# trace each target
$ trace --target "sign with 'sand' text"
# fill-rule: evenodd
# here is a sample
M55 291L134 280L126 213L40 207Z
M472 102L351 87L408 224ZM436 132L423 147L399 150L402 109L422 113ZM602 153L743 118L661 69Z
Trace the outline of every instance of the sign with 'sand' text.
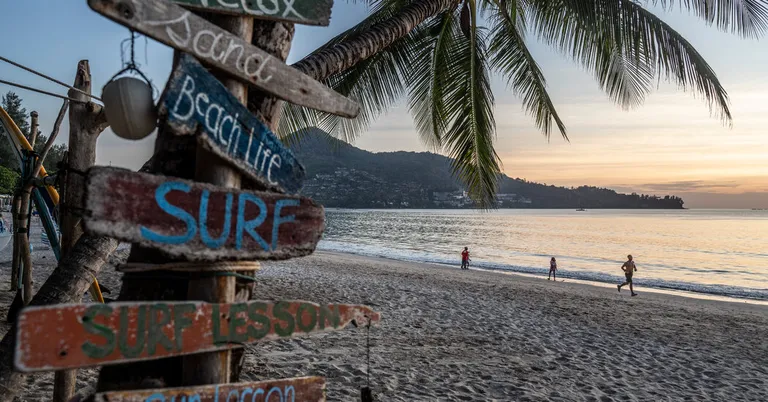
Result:
M292 103L349 118L356 117L359 112L359 105L294 68L290 67L263 50L248 43L227 31L181 7L166 0L88 0L89 7L98 13L116 22L159 41L180 51L193 55L202 61L215 67L274 96Z
M294 337L299 335L343 329L353 321L358 325L378 322L381 316L366 306L339 304L320 305L302 301L250 301L245 303L213 304L198 302L127 302L103 304L80 304L30 307L22 310L18 320L14 362L17 369L24 372L57 370L143 360L228 349L246 344Z
M165 117L166 123L176 135L198 134L201 142L205 147L237 167L240 171L267 188L276 191L294 194L300 190L305 174L305 170L295 157L262 122L249 112L223 85L192 57L183 54L167 85L160 103L160 114Z
M84 223L86 232L107 236L153 248L173 257L181 257L193 261L273 259L285 259L312 254L324 230L324 209L319 205L307 198L276 193L248 191L221 187L168 177L134 172L119 168L95 167L89 169L86 183Z

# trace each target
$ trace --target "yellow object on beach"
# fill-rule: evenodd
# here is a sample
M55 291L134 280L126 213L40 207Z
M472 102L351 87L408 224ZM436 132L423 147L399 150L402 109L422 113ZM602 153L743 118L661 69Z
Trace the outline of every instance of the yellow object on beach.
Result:
M17 149L22 149L32 151L32 147L16 124L2 107L0 107L0 119L5 127L9 130L9 136L17 147ZM51 198L55 204L59 204L59 195L53 186L48 185L46 189ZM38 177L43 178L48 175L44 167L42 167Z
M0 123L9 133L9 137L18 150L23 149L29 151L33 150L31 145L16 124L2 107L0 107ZM94 280L89 290L89 292L94 300L104 304L104 300L98 282L94 276ZM54 204L58 205L60 200L59 195L55 188L49 185L45 187ZM43 166L39 173L39 178L43 178L49 175L48 174Z

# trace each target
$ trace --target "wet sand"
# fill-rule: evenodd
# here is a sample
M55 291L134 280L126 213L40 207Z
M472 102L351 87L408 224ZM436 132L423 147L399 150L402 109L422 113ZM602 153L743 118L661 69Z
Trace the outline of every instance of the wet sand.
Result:
M371 386L377 401L685 401L768 401L768 306L698 299L646 292L638 288L640 296L631 298L628 291L568 282L551 282L544 279L348 255L319 252L309 257L265 265L258 274L257 299L301 299L310 301L367 304L383 314L382 323L371 330ZM309 375L327 376L329 401L359 400L360 388L366 384L366 330L352 328L342 331L249 346L242 381ZM48 401L52 390L52 374L30 376L23 401ZM7 291L9 274L5 250L0 255L0 315L4 318L12 295ZM36 252L36 285L41 284L53 261L53 253ZM99 280L118 293L120 275L108 267ZM95 383L96 369L80 370L78 385L82 387ZM4 323L0 328L3 333L10 327Z

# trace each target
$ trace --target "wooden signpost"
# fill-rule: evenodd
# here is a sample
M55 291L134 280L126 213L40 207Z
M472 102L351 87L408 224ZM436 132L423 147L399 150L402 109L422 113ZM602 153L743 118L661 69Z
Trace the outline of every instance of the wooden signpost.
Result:
M300 377L286 379L257 382L213 385L193 387L124 391L99 393L95 395L95 402L241 402L325 402L325 380L321 377Z
M161 122L175 135L196 135L199 143L195 178L222 186L104 167L92 167L87 174L83 219L87 233L108 236L160 251L177 260L163 264L134 263L131 267L139 270L174 269L196 273L189 281L188 297L206 301L158 301L38 306L23 309L17 320L14 368L23 372L50 371L183 356L181 384L215 384L175 388L104 392L94 395L95 402L290 402L325 402L325 378L305 377L229 384L230 350L254 343L343 329L350 324L366 326L380 321L380 314L365 306L341 304L320 305L303 301L253 301L233 303L235 272L244 270L243 260L286 259L312 254L325 228L323 207L297 195L305 175L304 168L276 136L240 102L245 102L245 88L230 79L226 88L192 56L285 101L346 117L357 116L358 105L249 43L252 17L314 25L328 25L333 0L173 0L187 7L241 16L218 22L242 36L238 37L167 0L87 0L91 8L117 22L183 52L159 103ZM269 191L241 191L238 169Z
M324 208L307 198L268 192L260 192L231 189L174 178L134 172L120 168L94 167L89 170L86 185L84 223L86 232L107 236L157 249L168 255L194 261L241 260L252 259L286 259L307 255L313 252L324 228Z
M235 166L243 173L269 189L285 193L296 194L300 189L306 172L290 150L281 143L274 133L251 113L213 76L198 62L190 55L182 55L177 66L168 83L159 106L160 114L173 133L178 135L197 134L200 142L204 147Z
M327 26L330 22L331 9L333 4L333 0L210 0L172 0L175 2L190 8L199 9L225 14L242 15L252 16L256 18L310 25Z
M166 0L88 0L90 7L95 11L129 28L153 38L176 49L193 55L199 59L281 99L300 105L349 118L357 116L359 109L357 104L308 76L286 65L266 52L252 45L181 7Z
M302 301L253 301L229 304L215 304L188 301L184 302L134 302L99 304L79 304L32 307L22 310L17 324L17 349L14 357L16 369L26 372L56 370L152 359L229 349L246 344L294 337L299 335L343 329L352 322L361 325L380 321L380 315L366 306L339 304L320 305Z

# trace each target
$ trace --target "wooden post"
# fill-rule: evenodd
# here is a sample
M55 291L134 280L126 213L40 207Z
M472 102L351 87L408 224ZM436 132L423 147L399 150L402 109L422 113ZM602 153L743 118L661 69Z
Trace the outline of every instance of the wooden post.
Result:
M21 206L19 216L20 229L19 244L19 256L20 261L23 266L22 278L23 286L23 299L25 307L29 304L33 296L32 285L32 261L30 247L30 239L29 235L30 229L31 199L31 192L22 189L20 198L21 202ZM32 178L35 159L28 158L23 161L26 165L24 170L25 174L22 180L25 182Z
M183 372L182 381L184 385L198 385L224 383L230 382L231 351L225 351L199 354L184 357L182 361ZM195 177L196 181L209 183L226 187L241 188L241 177L236 169L199 145L197 151ZM221 303L230 303L235 301L236 278L232 276L208 276L206 277L192 277L189 282L187 299L192 300L198 300ZM212 16L208 19L247 42L251 41L253 30L253 19L249 17ZM245 105L247 101L247 86L241 82L230 78L223 78L222 82L235 97Z
M19 193L14 194L11 213L12 215L12 227L13 231L12 244L12 261L11 284L11 291L17 291L19 288L18 284L19 280L19 274L20 268L18 231L19 225L18 215L19 216L21 201Z
M70 127L68 149L68 162L71 172L66 172L62 193L60 222L61 234L61 254L62 258L66 257L83 232L80 220L73 212L82 207L82 201L85 184L83 175L72 172L79 171L83 172L95 164L96 148L96 142L100 133L108 126L101 107L90 101L89 97L80 92L69 90L69 97L88 103L73 102L70 107L69 118ZM66 402L74 395L77 370L67 370L55 372L53 402ZM88 60L81 60L78 64L74 87L86 93L91 94L91 75Z
M38 135L38 114L36 111L32 111L31 114L31 122L30 141L29 141L32 148L34 150L36 142Z

